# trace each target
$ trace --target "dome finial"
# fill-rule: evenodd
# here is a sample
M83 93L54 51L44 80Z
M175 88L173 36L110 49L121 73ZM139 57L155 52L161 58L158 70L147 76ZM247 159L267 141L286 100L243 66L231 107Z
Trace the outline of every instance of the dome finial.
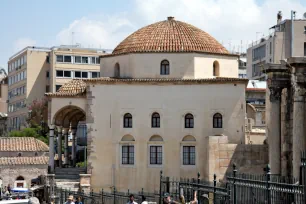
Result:
M174 17L173 16L169 16L167 17L168 21L173 20L174 20Z

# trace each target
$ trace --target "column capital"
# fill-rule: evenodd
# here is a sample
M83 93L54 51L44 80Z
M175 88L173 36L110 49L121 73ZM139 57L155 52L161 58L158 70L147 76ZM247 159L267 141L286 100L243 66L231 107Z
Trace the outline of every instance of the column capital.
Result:
M69 128L62 128L63 134L65 134L69 133Z
M49 129L52 130L54 130L55 126L51 124L50 126L49 124Z
M284 88L280 87L269 87L270 93L270 102L279 102L281 98L282 89Z
M56 127L58 132L58 133L62 133L62 128L63 130L62 126L58 126Z

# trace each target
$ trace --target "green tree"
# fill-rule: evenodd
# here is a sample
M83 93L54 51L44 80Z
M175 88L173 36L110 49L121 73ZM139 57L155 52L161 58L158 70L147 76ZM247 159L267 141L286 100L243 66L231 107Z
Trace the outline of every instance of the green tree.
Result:
M44 142L44 143L48 144L48 137L44 136L43 136L39 133L41 133L41 128L39 125L38 127L32 128L25 128L19 131L11 131L9 134L10 137L33 137Z

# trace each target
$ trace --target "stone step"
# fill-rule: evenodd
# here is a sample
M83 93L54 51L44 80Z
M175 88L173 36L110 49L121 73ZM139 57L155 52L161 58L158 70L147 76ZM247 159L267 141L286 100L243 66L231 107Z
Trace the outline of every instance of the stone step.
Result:
M64 172L69 171L86 171L86 168L55 168L55 171L66 171Z
M70 175L66 174L62 174L64 175L60 174L61 175L56 174L55 175L55 179L78 179L81 177L77 174L72 174L74 175L68 174Z

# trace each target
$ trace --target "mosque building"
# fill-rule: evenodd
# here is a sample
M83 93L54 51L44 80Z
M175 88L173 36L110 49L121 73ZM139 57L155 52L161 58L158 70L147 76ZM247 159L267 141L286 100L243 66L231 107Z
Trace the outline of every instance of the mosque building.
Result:
M49 101L48 120L50 127L50 155L54 154L54 143L53 137L58 137L59 146L65 145L64 159L59 158L60 167L70 163L73 167L84 155L87 165L86 174L90 175L90 184L93 189L108 188L114 186L118 189L140 190L144 188L148 191L158 190L160 171L165 175L176 177L195 177L199 171L202 178L211 180L213 173L217 172L218 176L224 174L230 160L216 160L214 141L237 145L245 143L245 114L246 110L245 89L249 80L238 78L238 55L231 54L214 38L207 33L192 25L176 20L172 16L167 19L144 27L133 33L125 39L109 54L100 57L100 78L74 80L64 85L56 93L45 93ZM73 146L71 159L69 158L67 132L72 129L73 138L72 142ZM50 156L49 167L51 172L55 170L54 158ZM85 134L77 134L81 127L86 128ZM79 150L81 146L86 146L82 157ZM63 154L60 147L58 154ZM54 129L59 134L54 134Z

